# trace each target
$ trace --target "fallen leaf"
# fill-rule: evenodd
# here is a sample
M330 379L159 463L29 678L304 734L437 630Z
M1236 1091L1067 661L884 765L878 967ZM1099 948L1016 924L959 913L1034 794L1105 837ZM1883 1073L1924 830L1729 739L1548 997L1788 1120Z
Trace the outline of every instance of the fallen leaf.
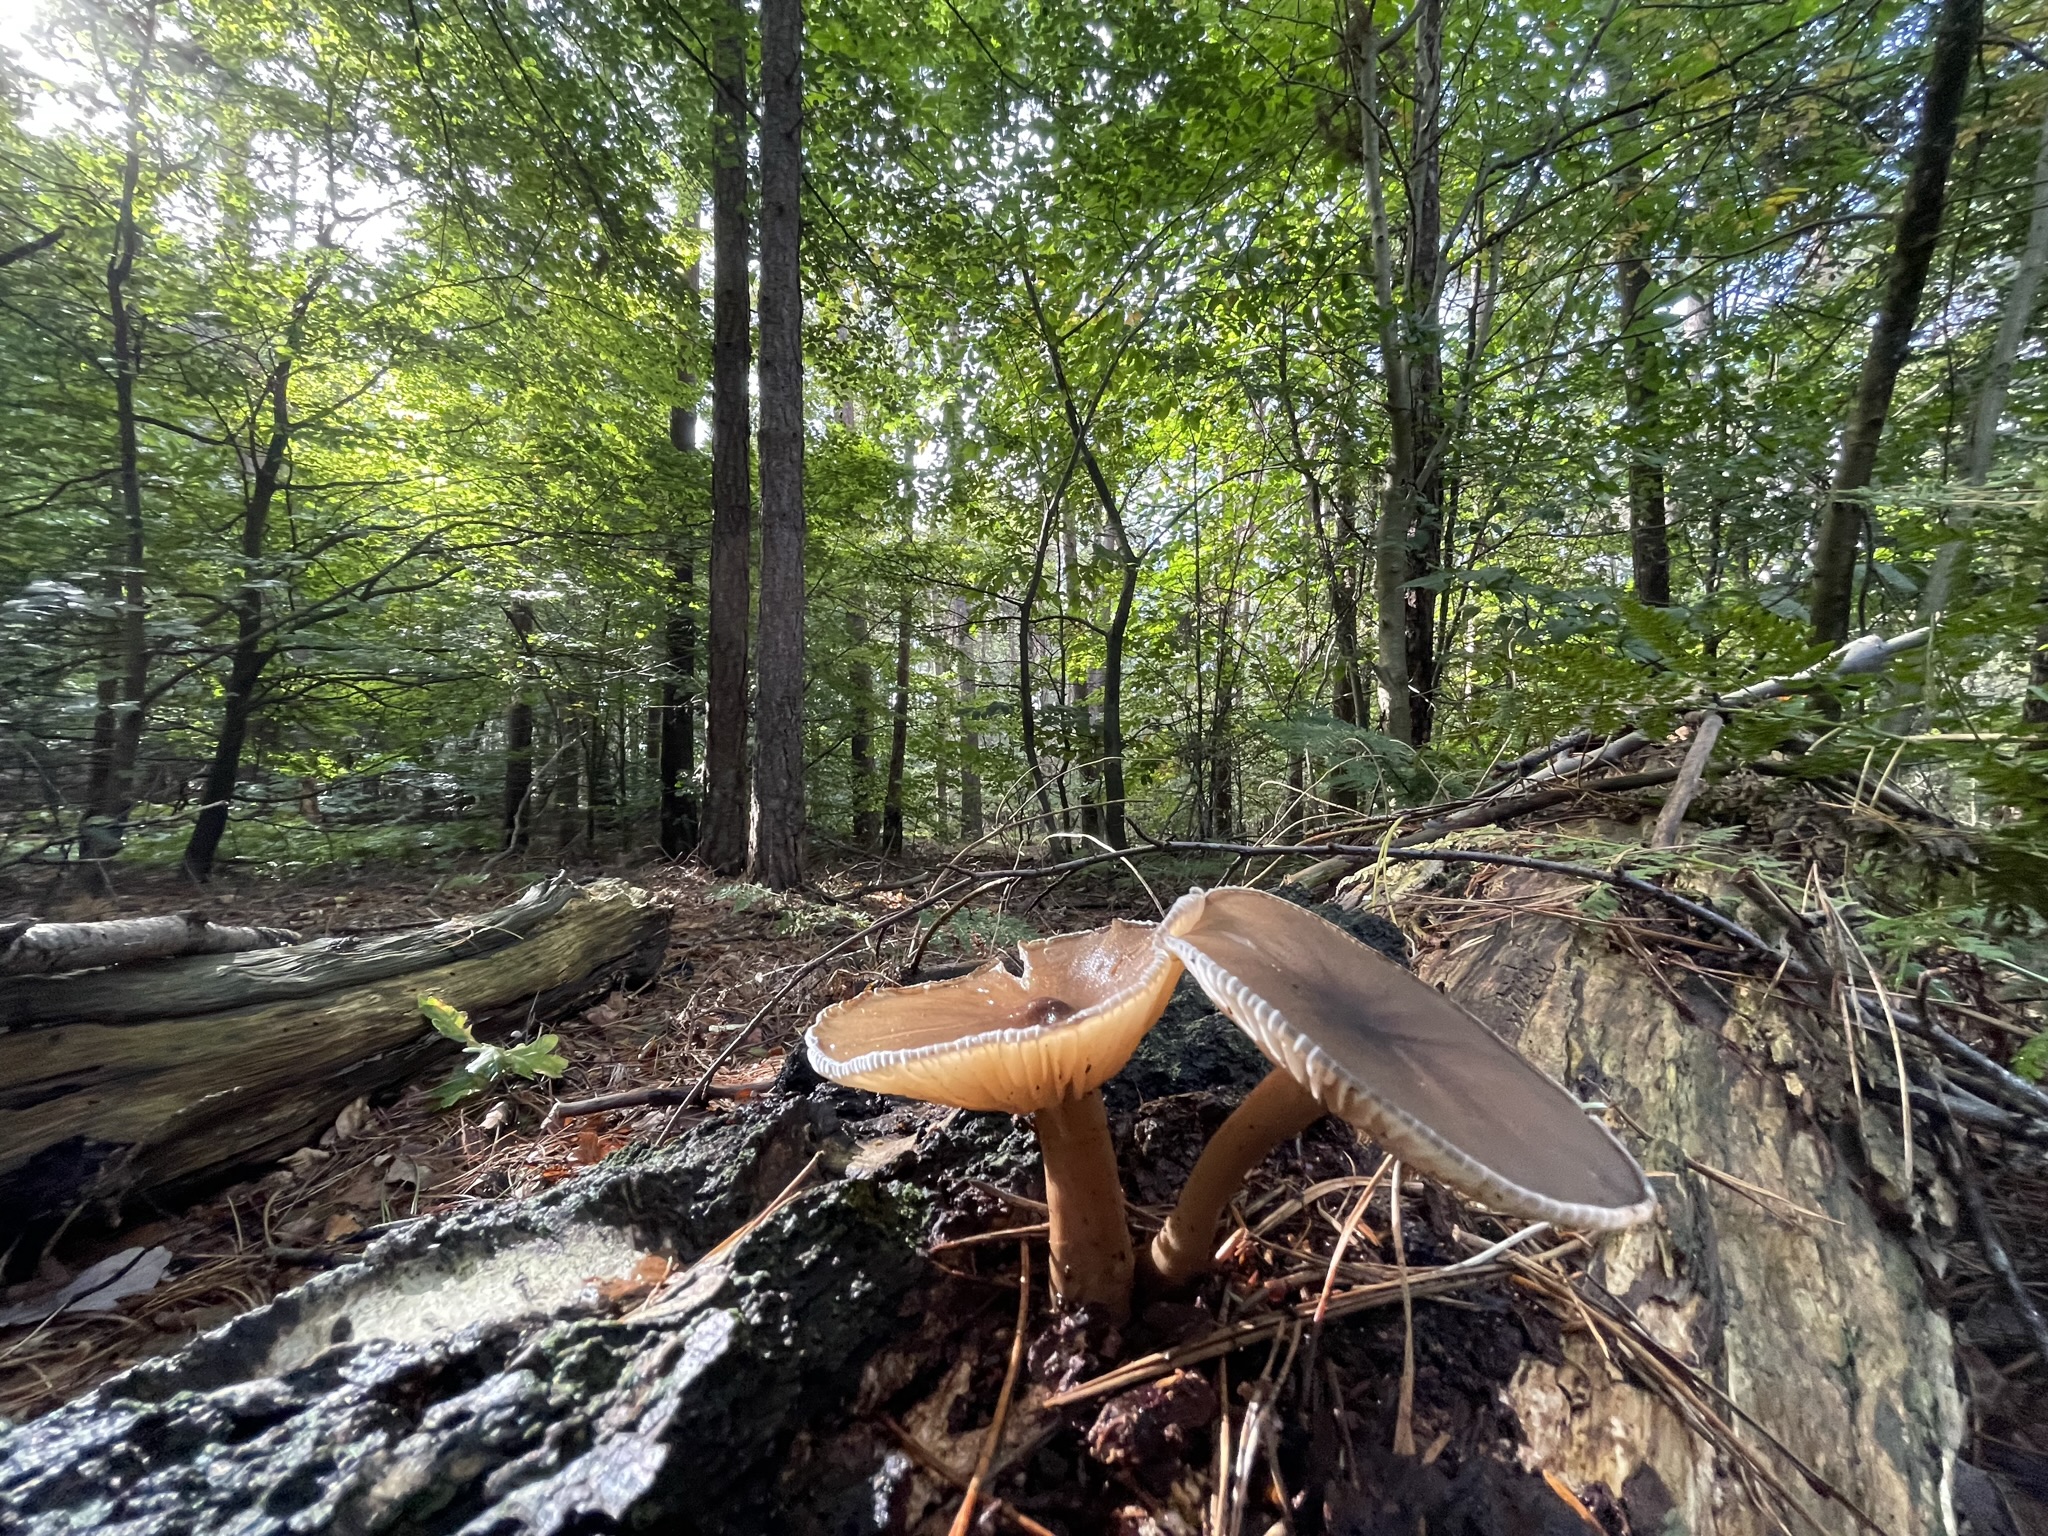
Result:
M54 1295L0 1311L0 1328L40 1322L61 1312L90 1313L111 1311L126 1297L147 1293L160 1282L173 1257L166 1247L130 1247L86 1269Z
M371 1127L373 1118L367 1097L359 1097L344 1108L321 1139L323 1144L338 1145L358 1137Z
M337 1242L361 1232L364 1224L353 1214L344 1212L335 1214L329 1218L322 1232L322 1241L330 1243Z
M386 1184L406 1184L422 1190L432 1187L433 1173L429 1165L408 1157L394 1156L386 1169L384 1176Z
M605 1306L615 1306L644 1297L665 1281L673 1269L673 1261L662 1256L649 1254L644 1256L623 1276L593 1280L598 1301Z
M509 1123L513 1112L509 1101L501 1100L490 1109L481 1123L483 1129L491 1131L499 1130Z
M281 1161L295 1178L304 1178L314 1169L332 1158L332 1153L316 1147L303 1147L284 1157Z

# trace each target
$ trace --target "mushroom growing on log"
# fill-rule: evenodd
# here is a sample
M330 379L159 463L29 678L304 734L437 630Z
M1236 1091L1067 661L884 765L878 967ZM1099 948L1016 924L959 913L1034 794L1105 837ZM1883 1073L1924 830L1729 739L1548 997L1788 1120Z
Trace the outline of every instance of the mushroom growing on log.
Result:
M1183 1283L1210 1265L1218 1219L1247 1174L1279 1144L1328 1112L1354 1125L1409 1165L1497 1211L1591 1231L1617 1230L1648 1220L1658 1205L1636 1159L1564 1089L1442 993L1324 919L1286 900L1244 887L1189 892L1157 929L1161 946L1176 955L1219 1007L1276 1066L1211 1138L1151 1251L1152 1266L1167 1285Z
M1099 1304L1119 1320L1128 1312L1135 1265L1113 1146L1099 1087L1122 1067L1163 1010L1182 969L1179 960L1156 944L1152 926L1119 922L1099 929L1023 944L1021 978L994 963L966 977L868 993L822 1011L806 1035L809 1060L822 1077L850 1086L968 1109L1032 1115L1044 1162L1053 1288L1062 1305Z

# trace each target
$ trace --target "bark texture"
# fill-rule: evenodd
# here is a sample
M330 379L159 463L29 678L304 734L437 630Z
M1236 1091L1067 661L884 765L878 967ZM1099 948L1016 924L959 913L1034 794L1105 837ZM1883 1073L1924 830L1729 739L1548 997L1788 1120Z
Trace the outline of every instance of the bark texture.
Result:
M216 925L197 912L170 916L71 923L0 922L0 977L46 975L193 955L230 953L296 943L299 935L283 929Z
M1940 1533L1962 1422L1947 1321L1924 1301L1919 1271L1892 1224L1864 1196L1870 1178L1814 1118L1810 1092L1790 1067L1810 1049L1805 1021L1739 985L1731 1013L1708 988L1673 972L1676 1003L1640 963L1591 928L1553 917L1522 915L1498 923L1473 948L1425 956L1420 969L1582 1097L1618 1104L1651 1134L1641 1151L1665 1205L1665 1222L1611 1241L1598 1274L1665 1343L1892 1533ZM1627 1507L1632 1530L1683 1529L1697 1536L1758 1536L1777 1528L1741 1496L1714 1455L1662 1402L1611 1372L1585 1337L1567 1336L1562 1364L1531 1359L1517 1371L1511 1395L1529 1446L1524 1458L1578 1488L1601 1482ZM1687 1156L1823 1213L1839 1226L1775 1214L1686 1168ZM1516 872L1493 888L1506 900L1555 897L1554 877ZM1841 1508L1808 1498L1820 1530L1847 1534L1857 1527Z
M749 337L746 14L738 0L725 0L716 9L712 60L715 100L712 134L713 238L714 242L712 534L710 556L705 808L701 852L706 864L720 873L737 872L746 863L748 806L746 760L750 588L751 490L748 383Z
M520 1030L625 977L650 978L666 943L668 910L647 893L613 880L582 888L558 877L502 911L360 944L345 939L239 954L229 961L189 960L61 978L22 978L0 984L0 1249L89 1200L117 1209L130 1197L186 1186L308 1143L352 1099L405 1079L453 1049L428 1030L417 1009L420 996L433 995L471 1014L472 1027Z
M804 790L805 560L801 241L802 0L764 0L762 11L760 367L761 588L752 879L777 891L800 886L804 877Z
M1853 607L1855 565L1878 448L1899 372L1908 357L1926 280L1944 220L1948 177L1961 111L1983 21L1983 0L1944 0L1937 19L1909 176L1901 205L1881 303L1839 453L1815 551L1811 607L1812 632L1816 642L1839 644L1848 638Z

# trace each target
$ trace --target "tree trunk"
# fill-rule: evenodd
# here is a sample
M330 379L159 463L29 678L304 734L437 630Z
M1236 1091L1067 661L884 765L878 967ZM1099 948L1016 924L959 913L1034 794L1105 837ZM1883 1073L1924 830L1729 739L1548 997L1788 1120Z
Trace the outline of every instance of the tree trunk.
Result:
M145 535L140 480L138 421L135 390L141 364L139 325L127 291L141 243L137 209L147 77L152 61L158 8L153 0L145 9L141 47L124 104L125 146L116 212L114 246L106 274L116 406L120 561L109 575L109 588L120 595L111 670L116 681L107 727L95 735L105 743L105 761L94 766L92 795L80 833L81 853L88 857L107 857L119 851L135 790L134 780L143 725L148 665Z
M2000 324L1975 403L1968 445L1965 484L1973 488L1986 484L1996 448L1997 435L2018 353L2029 326L2044 266L2048 266L2048 121L2044 121L2030 185L2031 205L2027 237L2003 306ZM1921 621L1932 625L1968 584L1969 536L1975 513L1967 496L1950 509L1945 522L1956 535L1941 546L1922 596Z
M1419 0L1415 24L1415 123L1412 162L1408 174L1409 206L1404 328L1411 392L1414 481L1409 503L1403 619L1413 741L1420 746L1431 739L1438 688L1437 623L1438 594L1430 587L1411 584L1434 577L1442 566L1446 435L1442 409L1441 304L1441 196L1442 0Z
M877 842L879 823L875 791L876 768L872 738L873 720L874 674L866 649L871 637L867 615L857 609L848 612L847 621L852 657L849 673L852 715L850 733L851 801L851 831L853 843L861 849L873 848Z
M503 850L523 852L530 842L533 775L533 743L534 711L532 701L522 693L513 699L506 711L507 752L505 766L500 845Z
M270 655L264 635L263 575L269 516L285 471L286 455L292 429L289 403L290 351L274 364L270 381L271 431L251 483L242 521L241 544L243 579L233 601L237 627L214 752L204 782L200 809L183 857L184 872L196 882L209 881L228 822L248 727L255 708L256 690Z
M1356 590L1325 528L1321 484L1313 477L1304 477L1310 525L1323 564L1332 607L1334 635L1338 658L1332 705L1333 713L1346 723L1364 725L1368 720L1359 637Z
M762 63L760 285L760 462L762 534L758 714L751 879L773 890L794 889L804 881L804 822L805 540L802 340L803 299L800 255L802 174L802 0L763 0L761 12Z
M2022 717L2025 724L2035 728L2048 727L2048 578L2044 578L2037 594L2034 605L2040 617L2035 630L2028 668L2028 690L2023 704Z
M912 604L907 592L899 605L896 633L894 695L892 710L891 742L882 820L882 852L887 858L901 857L904 845L904 784L907 760L907 738L910 700Z
M979 682L975 651L976 639L971 616L965 600L956 600L954 611L959 641L958 664L958 696L962 720L960 830L962 838L978 839L983 833L984 810L981 779L977 767L982 740L974 724L977 715Z
M1371 223L1369 260L1380 321L1379 331L1390 435L1390 462L1375 547L1376 661L1382 700L1382 729L1391 739L1413 745L1415 736L1406 629L1406 583L1416 459L1406 345L1393 288L1392 257L1385 200L1378 84L1378 40L1368 11L1358 61L1356 82Z
M716 102L712 127L713 239L714 243L712 532L710 558L705 811L701 855L714 872L734 873L746 864L748 839L746 748L751 534L748 377L750 353L748 276L746 10L739 0L721 0L714 13L713 70Z
M698 642L693 541L686 514L674 529L665 635L667 656L662 685L657 770L659 803L658 840L662 853L671 859L682 857L697 845L699 834L697 802L694 786L697 649ZM693 405L698 379L688 365L679 371L679 383L693 402L670 410L670 447L692 466L697 454L698 415ZM700 263L693 263L686 276L686 287L696 296L700 283Z
M1908 356L1927 276L1943 224L1948 176L1961 111L1983 21L1983 0L1944 0L1936 24L1910 173L1901 205L1880 308L1841 445L1815 550L1811 603L1812 636L1818 644L1839 644L1847 640L1853 606L1855 565L1878 448L1898 375Z
M1140 563L1131 547L1120 515L1114 516L1114 530L1118 548L1120 583L1115 607L1106 635L1102 695L1102 767L1103 797L1100 835L1113 849L1126 847L1126 781L1122 711L1122 689L1126 641L1133 610Z
M1639 150L1640 124L1631 113L1615 137L1624 164L1616 176L1616 200L1623 225L1616 260L1619 335L1622 353L1632 589L1644 604L1663 607L1672 603L1666 491L1662 457L1660 378L1663 349L1655 309L1644 302L1653 282L1647 251L1650 242L1634 204L1644 191L1644 178L1635 158ZM1634 92L1628 56L1618 50L1608 61L1611 96L1627 100Z

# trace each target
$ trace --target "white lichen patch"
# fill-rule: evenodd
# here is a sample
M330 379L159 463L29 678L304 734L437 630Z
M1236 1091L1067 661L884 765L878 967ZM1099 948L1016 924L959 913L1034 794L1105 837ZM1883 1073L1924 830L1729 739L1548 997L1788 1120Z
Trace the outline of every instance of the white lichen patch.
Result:
M621 1229L597 1224L576 1224L560 1236L526 1238L487 1253L456 1256L432 1253L408 1261L394 1270L366 1275L354 1284L338 1286L313 1300L307 1316L275 1342L259 1374L279 1374L306 1364L332 1345L373 1340L420 1344L476 1326L492 1326L545 1317L569 1307L587 1293L596 1294L606 1280L629 1275L644 1255Z

